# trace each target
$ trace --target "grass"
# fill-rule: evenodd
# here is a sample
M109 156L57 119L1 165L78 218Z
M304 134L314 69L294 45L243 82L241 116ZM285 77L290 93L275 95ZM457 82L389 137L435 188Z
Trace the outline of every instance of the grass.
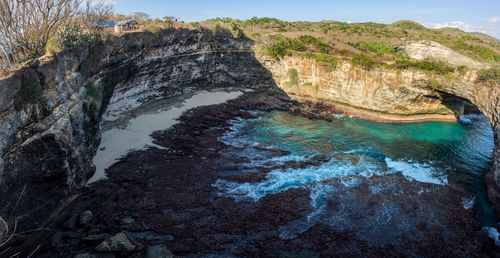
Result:
M330 66L334 69L337 67L338 63L338 58L329 55L321 54L317 54L319 55L314 55L313 57L316 61L316 63L321 64L325 64Z
M259 38L273 37L276 33L280 33L287 40L283 42L273 43L280 46L267 46L274 51L266 51L274 56L283 56L295 52L307 52L327 54L337 54L350 53L349 58L360 52L365 55L376 58L378 63L391 62L401 57L400 52L396 51L395 47L406 42L406 40L432 40L474 59L483 62L500 65L500 41L492 37L478 33L470 33L454 28L429 29L415 22L406 20L395 22L391 24L385 24L369 22L361 23L347 23L335 21L309 22L288 22L277 19L264 17L260 18L255 17L247 20L241 20L225 18L217 20L226 23L233 22L248 35L259 35ZM201 22L201 27L206 22ZM277 52L279 48L283 51ZM211 20L206 23L214 22Z
M295 85L297 85L299 81L299 76L298 71L294 68L290 69L289 68L288 75L290 84Z

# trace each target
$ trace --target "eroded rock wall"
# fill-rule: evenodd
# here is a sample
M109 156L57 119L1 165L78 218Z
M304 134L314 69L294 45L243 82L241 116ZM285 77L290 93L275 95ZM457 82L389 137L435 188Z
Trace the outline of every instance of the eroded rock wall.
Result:
M375 67L368 70L359 66L355 66L348 60L340 59L335 69L328 63L318 62L314 59L300 56L285 57L281 60L274 60L262 55L260 60L273 74L278 86L289 94L297 98L327 102L344 109L349 113L353 113L363 118L381 121L434 120L455 120L455 116L463 112L463 101L459 99L448 100L448 95L440 94L444 89L435 90L430 87L432 77L424 72L416 70L406 70L392 69L385 66ZM453 82L468 87L474 84L475 72L468 72L464 75L457 75ZM291 69L296 69L298 73L298 83L291 83L289 73Z
M43 57L29 64L5 78L0 79L0 203L4 209L3 216L12 221L17 220L20 228L34 228L43 224L64 198L81 188L94 171L92 160L100 141L99 124L102 115L110 101L116 101L125 97L145 92L154 92L153 97L170 96L198 88L233 86L250 87L272 86L273 82L269 72L255 59L250 47L250 42L237 40L226 36L213 36L210 32L179 29L165 34L161 38L151 33L129 34L92 49L85 48L80 51L65 51L53 57ZM87 96L86 86L89 82L101 91L101 98ZM28 93L26 101L18 101ZM23 77L27 74L32 74L29 80ZM33 93L40 94L33 101Z
M434 91L429 87L430 77L426 73L409 70L401 72L383 67L376 67L371 70L353 66L348 60L341 60L335 69L304 57L287 57L282 60L274 60L262 55L255 55L250 41L237 40L229 36L213 35L209 32L180 29L163 35L148 33L127 34L96 48L62 52L53 57L45 57L28 64L8 77L0 79L0 203L4 208L4 216L19 220L21 228L31 228L42 225L62 200L82 187L94 171L92 160L100 140L99 123L108 104L130 96L145 93L144 101L159 97L172 96L195 89L218 87L240 87L249 88L277 86L294 97L331 103L366 114L371 118L392 120L405 119L409 117L451 119L460 111L460 99L445 103L443 93L465 99L476 105L490 120L495 131L495 143L494 162L490 177L496 191L500 182L500 150L497 146L499 133L498 90L476 83L476 74L471 71ZM23 103L18 100L24 94L31 95L33 89L39 90L40 98L34 103ZM87 96L86 86L90 82L99 89L102 96L97 99ZM293 68L297 69L299 76L298 84L290 83L288 73ZM500 191L490 193L493 199L500 197Z

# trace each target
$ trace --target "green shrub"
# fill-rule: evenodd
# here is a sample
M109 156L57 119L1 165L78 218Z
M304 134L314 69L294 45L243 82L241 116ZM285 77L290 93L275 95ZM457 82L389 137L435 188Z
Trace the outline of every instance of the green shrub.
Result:
M291 54L288 50L287 52L286 46L283 42L279 42L264 48L264 53L265 53L274 58L277 59Z
M157 22L149 22L144 25L144 30L149 31L155 33L159 32L161 29L161 25Z
M395 65L396 68L405 69L409 68L412 64L412 62L407 59L399 59L401 60L396 60Z
M240 29L234 21L231 21L227 26L229 30L233 36L234 38L241 39L245 39L247 38L244 33L242 29Z
M80 50L84 46L93 47L98 45L102 43L102 38L100 33L90 32L84 32L81 27L77 26L69 26L67 25L58 31L54 37L59 37L61 43L62 41L63 46L72 48L76 50Z
M413 66L420 69L435 72L439 74L446 74L449 72L454 72L455 69L452 67L443 62L437 61L431 61L423 60L425 61L421 61L413 62L412 65Z
M316 92L320 91L319 90L319 85L316 84L315 87Z
M465 65L462 65L456 68L458 69L456 69L461 75L465 75L463 74L467 73L468 69Z
M374 63L371 59L367 57L362 54L358 54L354 56L351 61L353 65L359 65L365 69L370 69L373 67Z
M312 57L316 60L316 63L323 64L328 64L334 69L336 68L338 63L338 59L335 57L323 54L319 54Z
M298 84L299 80L299 76L298 72L295 68L291 68L293 69L290 69L288 73L289 81L291 84L296 85Z
M396 68L405 69L411 67L419 69L433 72L444 75L450 73L454 72L455 70L454 68L443 62L439 61L427 61L429 60L417 61L413 62L407 59L399 59L401 60L396 60L395 65Z
M326 43L324 43L322 38L316 38L312 36L308 35L302 35L297 38L297 39L305 44L308 44L314 46L319 52L324 53L328 53L333 50L333 47Z
M471 55L476 59L483 62L493 63L497 63L500 62L500 54L488 48L481 45L470 45L464 42L462 37L462 39L457 40L453 41L453 45L452 48L456 50L464 50Z
M64 47L64 43L60 36L56 34L48 40L45 49L45 53L50 54L56 53L56 52L60 51Z
M252 18L245 21L243 21L243 24L247 26L251 26L256 25L267 27L275 27L282 28L288 26L289 24L288 22L279 20L280 19L265 17L260 18L256 17L252 17Z
M89 97L90 97L91 101L94 103L100 100L101 98L101 93L100 91L95 85L92 81L88 81L85 86L86 90L86 96Z
M440 86L439 82L435 79L432 79L430 85L431 87L434 91L438 89Z
M303 52L307 50L307 48L302 42L297 39L288 39L288 41L289 49L300 52Z
M500 85L500 67L493 67L495 68L483 69L479 70L478 73L478 80L486 83L492 86L496 86Z
M395 54L395 51L390 42L386 41L372 42L359 41L354 44L355 47L368 50L369 51L375 53L376 56L382 56L384 53Z

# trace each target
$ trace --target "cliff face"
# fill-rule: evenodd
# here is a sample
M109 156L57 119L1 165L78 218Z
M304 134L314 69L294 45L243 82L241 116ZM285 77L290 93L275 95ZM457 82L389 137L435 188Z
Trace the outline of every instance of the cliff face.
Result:
M251 43L224 36L213 36L208 32L181 29L162 36L149 33L129 34L93 49L85 48L81 51L65 51L53 57L45 57L26 65L11 75L0 80L0 202L12 216L22 220L21 226L27 228L42 225L48 216L63 199L83 186L94 170L92 160L100 140L99 121L108 104L129 96L145 93L146 99L176 95L194 89L231 86L250 88L277 86L293 97L331 103L340 106L348 112L363 114L368 118L382 120L432 119L446 120L454 119L454 114L460 113L464 99L473 103L491 120L495 133L494 163L490 177L493 183L492 198L500 197L500 191L495 192L500 184L500 151L497 140L499 135L498 90L475 82L476 76L474 71L454 77L450 83L443 83L436 92L429 87L430 79L428 74L418 71L406 70L401 73L384 67L376 67L371 70L365 70L351 65L350 61L341 60L335 69L304 57L288 57L278 61L259 55L255 56ZM292 67L297 69L299 77L298 84L290 84L288 73ZM95 85L103 97L97 98L87 95L88 85Z
M417 120L421 119L454 120L454 113L460 113L460 101L452 101L453 105L443 103L443 97L437 92L431 89L429 76L422 72L411 70L398 71L384 67L375 67L369 70L352 65L349 60L340 60L336 68L328 64L318 63L313 59L302 57L286 57L281 61L267 59L262 62L275 76L278 86L289 94L299 98L327 102L337 106L349 113L353 113L364 118L376 120ZM297 69L299 78L298 83L291 83L288 73L292 69Z
M410 122L435 120L440 121L456 121L455 117L463 112L464 103L469 102L476 106L489 120L494 133L495 146L492 158L493 163L490 171L485 177L489 198L495 210L500 213L500 90L477 80L477 69L489 66L477 62L461 55L434 42L413 42L404 47L415 59L421 59L438 56L451 58L448 62L457 65L466 65L473 68L463 74L457 72L443 77L435 77L431 74L418 70L404 70L400 71L386 66L375 67L369 70L354 65L348 60L340 60L335 69L330 64L320 63L313 59L299 56L287 56L280 60L272 59L264 55L258 55L259 59L264 66L271 71L276 81L277 86L294 98L324 102L334 105L340 110L364 119L387 122L393 121ZM297 83L290 83L290 69L296 69L298 74ZM439 85L432 89L433 80ZM422 49L430 44L429 50Z
M196 88L223 87L233 85L251 88L273 83L271 76L255 59L248 43L225 37L214 37L208 32L177 30L159 39L153 34L131 34L90 50L85 48L81 51L65 51L53 57L44 57L24 66L13 74L0 80L0 202L7 212L19 221L22 228L30 228L42 225L48 216L67 196L83 186L94 171L92 160L100 141L99 124L102 115L110 101L117 101L127 96L148 92L151 97L171 96ZM91 84L101 91L102 98L87 96L87 88Z

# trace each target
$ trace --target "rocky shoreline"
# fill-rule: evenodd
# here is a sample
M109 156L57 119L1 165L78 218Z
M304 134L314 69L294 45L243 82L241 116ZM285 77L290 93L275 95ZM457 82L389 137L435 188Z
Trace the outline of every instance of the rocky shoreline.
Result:
M404 115L390 114L352 107L344 104L336 103L330 103L326 101L319 102L309 98L296 97L297 101L299 101L304 112L310 113L313 118L318 115L327 118L332 114L342 114L351 117L381 123L416 123L433 121L440 122L457 122L457 116L449 114L445 115L435 114L426 114Z
M464 190L443 186L420 196L411 195L419 188L428 186L422 183L413 182L401 186L408 190L409 197L392 200L410 213L425 208L411 202L411 198L423 198L443 210L443 217L436 219L455 235L446 239L433 222L419 223L416 229L427 241L413 241L409 234L398 246L390 244L377 245L361 238L352 230L337 231L322 224L315 224L308 230L290 239L280 237L280 229L301 218L311 209L308 189L293 188L281 193L268 195L258 201L245 201L235 202L233 198L218 194L218 190L212 185L219 179L241 182L256 182L263 180L270 170L291 167L318 166L326 161L319 156L305 161L290 162L254 168L256 172L237 175L221 173L231 169L232 164L246 164L249 158L223 155L226 150L237 151L245 150L229 146L218 140L231 128L231 121L236 118L247 119L256 117L246 110L282 111L315 119L332 119L332 114L327 106L322 107L325 112L309 112L313 106L293 101L285 94L277 90L256 90L223 104L195 108L184 113L179 119L179 123L164 131L158 131L153 134L154 143L165 148L151 147L147 149L131 152L107 170L108 180L99 181L82 190L70 207L61 213L47 231L39 232L32 239L19 246L26 254L38 247L36 254L40 257L162 257L183 256L189 257L212 256L274 257L282 255L337 256L424 256L431 253L435 256L495 256L500 254L494 243L484 232L480 232L481 226L474 218L472 210L464 210L459 203ZM363 185L354 190L345 188L337 180L330 183L353 194L363 196L348 201L376 207L381 200L370 196ZM256 149L274 157L285 155L286 151L275 149ZM372 182L379 183L386 179L374 177ZM339 201L327 204L333 208L340 205Z

